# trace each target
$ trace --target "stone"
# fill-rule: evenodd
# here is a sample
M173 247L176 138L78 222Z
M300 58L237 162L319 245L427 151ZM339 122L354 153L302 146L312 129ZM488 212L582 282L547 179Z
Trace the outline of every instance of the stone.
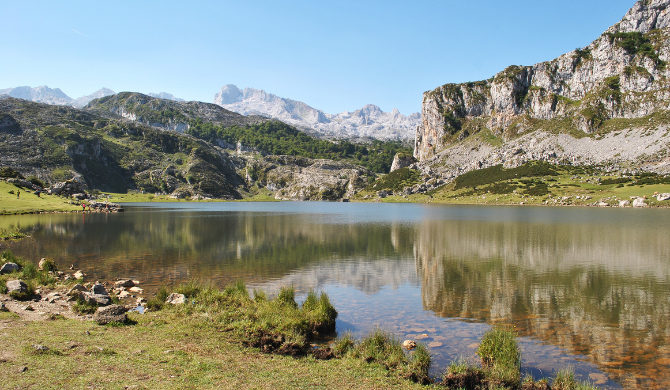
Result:
M121 305L109 305L111 306L102 307L97 309L93 316L93 320L100 325L104 325L112 322L125 323L127 322L127 317L126 313L128 310L127 308Z
M140 294L144 293L144 289L137 287L132 287L128 290L131 292Z
M83 279L85 275L81 270L77 270L73 275L75 279Z
M601 207L609 207L609 204L605 202L602 202L602 201L598 203L598 206Z
M40 352L45 352L49 350L49 348L43 345L35 344L37 345L33 345L34 350Z
M167 297L166 302L167 303L175 305L183 304L186 302L186 298L184 294L174 293L172 293Z
M13 294L24 294L28 292L28 288L26 284L21 280L12 280L6 282L6 286L8 290L8 294L12 295Z
M129 280L119 280L114 283L115 286L118 287L126 287L124 288L134 287L135 285L135 284L132 280L128 279Z
M118 298L123 299L127 298L131 296L130 292L127 291L123 291L118 294Z
M633 207L638 208L642 208L647 206L647 205L644 198L635 198L633 202Z
M620 200L619 203L619 207L626 207L630 205L630 201L626 200Z
M404 348L410 350L416 348L416 342L412 340L404 340L402 344Z
M81 292L80 298L86 302L91 304L95 304L101 306L106 306L111 304L112 300L110 296L106 294L96 294L89 292Z
M662 194L658 194L657 196L657 200L660 201L670 200L670 193L664 193Z
M110 295L102 284L97 283L92 286L91 290L90 290L92 294L103 295Z
M15 263L9 262L7 262L0 267L0 274L6 274L14 272L18 272L20 269L19 265Z
M88 292L88 290L84 286L80 284L76 284L70 289L66 295L71 296L80 296L78 295L82 292Z
M57 300L62 298L62 296L61 294L57 292L53 292L53 293L48 294L45 299L48 302L52 303L56 301Z

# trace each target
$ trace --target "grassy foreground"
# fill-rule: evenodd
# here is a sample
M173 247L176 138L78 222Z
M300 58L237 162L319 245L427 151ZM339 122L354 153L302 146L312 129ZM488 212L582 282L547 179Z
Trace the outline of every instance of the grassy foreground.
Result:
M0 215L48 212L64 212L77 210L82 208L77 205L70 204L66 199L56 196L52 196L43 194L39 197L35 195L31 191L0 180ZM20 196L16 195L20 190Z

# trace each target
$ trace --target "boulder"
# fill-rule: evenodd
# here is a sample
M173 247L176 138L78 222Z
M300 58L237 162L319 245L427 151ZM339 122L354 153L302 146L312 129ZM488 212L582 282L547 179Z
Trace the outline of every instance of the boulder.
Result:
M620 201L619 202L619 207L626 207L630 205L630 201L626 200L622 200Z
M28 293L28 288L26 284L21 280L12 280L6 282L6 286L8 290L8 294L12 295L16 294L20 295Z
M132 287L128 290L131 292L140 294L144 293L144 289L137 287Z
M633 202L633 207L638 208L646 207L647 205L644 198L635 198Z
M128 279L129 280L120 280L115 282L115 286L118 287L123 287L127 288L134 287L135 285L135 284L132 280Z
M97 309L93 316L93 320L100 325L104 325L112 322L125 323L127 322L127 317L126 313L128 310L125 306L119 305L109 305L111 306L102 307Z
M670 200L670 193L664 193L662 194L658 194L657 196L657 200L660 201Z
M111 304L113 299L108 295L98 294L94 294L90 292L82 292L79 298L88 303L97 305L102 306L106 306Z
M14 272L18 272L20 269L19 265L15 263L9 262L4 264L3 264L1 268L0 269L0 274L6 274Z
M92 286L90 291L91 291L92 294L105 295L109 295L109 294L103 285L99 283L97 283Z
M402 344L404 348L408 349L409 350L416 348L416 342L412 340L405 340Z
M186 298L184 294L174 293L172 293L167 297L166 302L167 303L175 305L183 304L186 302Z
M77 270L73 275L75 279L83 279L83 278L85 275L81 270Z

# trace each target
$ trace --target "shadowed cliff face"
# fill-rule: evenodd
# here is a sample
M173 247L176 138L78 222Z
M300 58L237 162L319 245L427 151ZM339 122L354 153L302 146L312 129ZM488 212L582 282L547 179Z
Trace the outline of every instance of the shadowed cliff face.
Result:
M567 133L594 133L608 120L614 118L640 118L668 108L670 93L666 79L670 74L670 67L665 65L670 59L670 25L669 0L637 1L621 21L609 29L588 46L563 55L553 60L530 66L511 66L488 80L461 84L448 84L423 94L422 122L416 132L414 157L426 161L448 146L485 130L507 141L525 132L548 131L556 127Z

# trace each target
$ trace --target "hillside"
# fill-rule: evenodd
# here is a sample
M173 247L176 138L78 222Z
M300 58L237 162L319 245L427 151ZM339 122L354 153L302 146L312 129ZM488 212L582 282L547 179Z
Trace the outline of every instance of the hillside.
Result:
M223 87L215 96L214 103L229 110L246 115L260 115L279 120L297 127L309 134L320 138L356 140L361 139L391 140L408 141L414 137L415 130L420 123L420 116L417 112L408 116L403 115L396 109L389 113L383 111L377 106L370 104L352 112L344 112L337 114L330 114L314 108L303 102L280 97L262 90L250 88L240 89L234 85L230 84Z
M63 106L47 105L9 97L0 99L0 166L16 169L26 177L33 175L49 184L74 178L85 182L89 188L104 191L124 192L131 190L174 193L183 196L192 196L196 195L227 198L241 198L237 188L245 183L236 171L238 161L208 143L187 135L159 130L109 114L104 116L92 111L85 111Z
M164 128L158 121L163 118L179 118L182 122L168 120L163 123L195 123L189 130L206 129L240 131L237 135L246 141L268 142L267 148L274 148L278 155L284 149L325 144L326 148L334 143L314 139L283 123L265 120L261 125L248 125L255 119L228 112L216 105L194 102L176 102L134 94L121 94L93 101L86 110L37 103L9 97L0 97L0 168L9 167L26 177L34 176L48 185L71 179L85 183L90 190L125 193L130 190L181 198L204 198L237 199L259 195L284 199L307 200L334 200L351 197L375 179L375 173L354 163L293 156L264 156L258 153L245 153L243 149L227 150L205 140ZM125 108L118 111L135 120L129 120L104 108L117 107L120 101L135 109L131 115ZM391 151L384 149L373 154L374 158L392 159ZM140 117L155 126L149 126L139 122ZM243 127L229 124L244 122L248 124ZM224 142L219 138L212 138L215 143ZM336 151L335 157L340 158L341 151ZM202 117L212 121L203 123Z
M414 156L421 161L418 167L430 176L449 180L467 171L503 164L507 167L519 166L529 161L540 160L556 164L597 165L607 170L644 169L664 173L670 172L669 138L670 74L670 16L667 12L670 0L637 1L621 21L610 28L588 46L573 51L553 60L530 66L511 66L487 80L461 84L446 84L424 94L422 108L422 122L416 132Z

